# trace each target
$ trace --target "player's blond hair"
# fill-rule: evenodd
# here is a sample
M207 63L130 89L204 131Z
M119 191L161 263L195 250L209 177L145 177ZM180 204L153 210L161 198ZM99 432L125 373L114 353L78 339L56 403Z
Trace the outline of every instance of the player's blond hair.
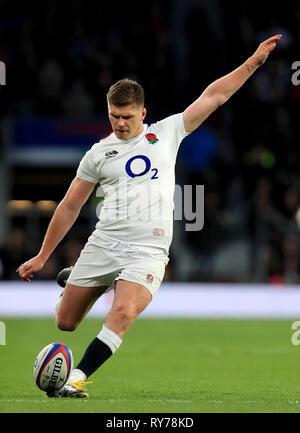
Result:
M108 92L106 96L108 104L113 105L117 107L123 107L129 105L144 106L144 91L142 87L139 83L133 80L126 78L118 81L110 87Z

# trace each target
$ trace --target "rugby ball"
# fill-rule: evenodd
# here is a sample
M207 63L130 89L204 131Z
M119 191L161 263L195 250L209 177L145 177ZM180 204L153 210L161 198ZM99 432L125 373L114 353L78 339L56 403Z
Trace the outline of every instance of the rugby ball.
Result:
M73 366L73 357L71 349L65 344L59 342L55 342L48 345L41 350L35 361L33 371L34 377L37 387L44 391L55 390L62 388L68 379Z

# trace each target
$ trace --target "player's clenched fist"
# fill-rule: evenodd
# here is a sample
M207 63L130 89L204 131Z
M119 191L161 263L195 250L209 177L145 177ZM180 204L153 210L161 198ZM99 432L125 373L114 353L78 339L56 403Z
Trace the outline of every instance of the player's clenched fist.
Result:
M19 273L20 278L24 281L30 282L34 272L40 271L43 267L44 266L44 262L37 256L22 264L15 272Z

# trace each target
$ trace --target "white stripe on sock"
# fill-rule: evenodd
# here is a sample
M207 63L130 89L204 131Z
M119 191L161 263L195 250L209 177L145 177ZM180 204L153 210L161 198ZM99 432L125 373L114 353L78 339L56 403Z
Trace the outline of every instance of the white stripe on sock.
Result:
M118 349L122 342L122 339L114 332L109 329L104 325L103 326L100 332L97 336L97 338L107 345L111 350L113 354L117 349Z

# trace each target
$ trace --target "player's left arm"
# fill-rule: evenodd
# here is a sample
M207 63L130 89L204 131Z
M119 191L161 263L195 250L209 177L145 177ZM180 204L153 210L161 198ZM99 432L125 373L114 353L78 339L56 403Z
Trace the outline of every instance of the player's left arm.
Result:
M185 130L190 133L200 126L207 117L220 106L224 104L246 81L255 71L260 66L265 62L271 51L273 51L282 35L278 34L262 42L252 56L247 59L242 65L230 73L215 81L206 88L199 98L186 109L183 114Z

